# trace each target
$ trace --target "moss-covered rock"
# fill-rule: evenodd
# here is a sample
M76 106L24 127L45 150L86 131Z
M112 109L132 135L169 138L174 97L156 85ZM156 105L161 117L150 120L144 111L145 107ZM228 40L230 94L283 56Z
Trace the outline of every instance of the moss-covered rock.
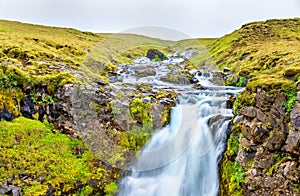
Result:
M296 85L298 81L300 60L299 56L300 21L298 18L283 20L270 20L263 22L256 22L245 25L240 29L219 39L211 46L210 50L217 61L219 68L228 67L234 74L226 80L228 85L242 86L246 85L245 89L241 94L237 95L234 104L234 114L241 119L234 125L228 141L228 146L220 166L221 195L268 195L283 194L295 195L299 194L299 170L296 165L299 160L298 148L294 145L299 145L298 129L291 121L299 116L295 108L298 102ZM293 173L293 178L286 173ZM293 116L289 114L293 111Z
M117 180L119 175L113 170L104 169L104 165L90 152L80 140L70 138L54 129L52 125L47 123L42 123L36 120L32 120L21 117L10 122L0 121L0 141L1 155L0 180L5 181L13 175L12 183L20 187L24 190L25 195L44 195L48 192L55 194L63 193L67 194L92 193L103 192L107 191L104 185L106 183L112 183L112 179ZM107 193L111 193L110 189Z

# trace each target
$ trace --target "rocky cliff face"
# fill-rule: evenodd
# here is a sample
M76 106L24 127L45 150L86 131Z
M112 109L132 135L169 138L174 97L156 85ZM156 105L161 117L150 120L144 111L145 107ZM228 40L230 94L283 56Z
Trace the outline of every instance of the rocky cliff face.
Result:
M234 75L227 78L227 85L245 86L245 90L235 98L233 106L235 115L228 136L228 145L220 165L220 195L300 195L299 182L300 173L299 156L299 109L299 85L300 79L299 60L300 18L282 20L271 20L246 24L240 29L223 37L214 43L210 49L220 68L229 68Z
M293 108L290 112L286 110L287 96L281 90L277 90L270 92L258 88L256 93L250 94L247 90L237 97L235 103L236 116L233 122L232 132L229 138L228 147L223 158L220 171L221 175L221 195L231 195L235 193L246 195L300 195L299 187L300 179L300 166L299 162L300 150L300 84L298 84L296 101Z

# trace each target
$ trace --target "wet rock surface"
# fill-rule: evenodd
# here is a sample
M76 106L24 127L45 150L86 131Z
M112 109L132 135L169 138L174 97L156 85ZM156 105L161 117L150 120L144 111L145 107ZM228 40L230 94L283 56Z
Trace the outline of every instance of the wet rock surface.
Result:
M154 58L158 58L162 60L163 60L165 56L163 53L158 50L154 49L151 49L147 51L147 53L146 57L150 59L151 60L156 59Z
M0 194L3 195L22 196L23 194L23 189L13 184L12 181L14 180L15 176L13 175L11 175L10 178L4 181L2 181L2 184L0 186Z
M281 89L274 93L270 93L258 88L254 97L256 102L250 106L242 106L238 111L238 115L242 115L245 117L238 121L234 120L234 126L239 132L234 134L239 134L240 139L238 152L231 161L237 161L242 168L247 180L241 185L243 195L299 195L300 173L300 162L299 158L300 154L300 140L299 123L300 115L299 100L297 100L294 107L289 117L284 106L287 100ZM221 182L221 192L230 191L226 189L227 186ZM223 159L223 165L227 161Z

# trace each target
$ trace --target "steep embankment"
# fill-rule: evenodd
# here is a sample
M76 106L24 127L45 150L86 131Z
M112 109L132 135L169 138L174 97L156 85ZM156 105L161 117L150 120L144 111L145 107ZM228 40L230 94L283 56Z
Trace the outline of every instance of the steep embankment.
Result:
M165 46L169 42L135 35L122 35L122 41L118 35L98 34L71 29L50 27L0 20L0 152L1 156L0 167L0 179L3 183L0 188L0 193L8 193L22 191L27 195L63 194L94 195L112 194L117 191L117 182L120 172L102 161L94 154L87 147L78 137L72 128L76 120L66 114L76 107L75 112L88 115L88 109L94 108L93 113L101 111L102 116L94 118L105 120L107 127L114 116L123 114L109 98L111 89L105 86L110 71L115 70L115 64L130 62L137 56L145 56L150 44L154 46L160 45ZM135 98L131 103L129 109L136 118L147 119L152 122L147 111L142 110L145 105L149 108L149 104L144 104L139 97L144 96L146 86L140 86L133 90ZM135 149L142 146L146 137L129 135L125 132L118 132L114 135L111 131L112 136L119 143L126 147ZM67 90L71 89L77 92L74 83L85 86L85 81L95 85L89 89L83 89L80 95L90 96L90 100L82 97L76 97L76 93L72 94ZM173 95L163 91L157 91L155 95L157 99ZM144 46L134 48L135 44L128 43L148 43L148 47ZM119 48L119 53L105 46L112 44L114 48ZM79 105L81 100L88 101L87 105ZM166 123L168 113L164 112L164 123ZM116 96L122 97L122 92L117 92ZM126 46L124 39L128 42Z
M115 192L117 184L113 181L118 178L118 173L114 169L108 168L88 150L82 141L60 133L60 129L53 127L51 120L57 112L54 106L59 100L54 96L58 89L68 83L73 83L76 79L76 75L80 69L80 65L94 45L109 35L106 34L97 34L86 32L82 32L72 29L48 27L0 20L0 118L5 119L0 122L0 151L1 156L0 167L0 179L3 183L0 189L2 193L8 193L22 191L27 195L49 195L61 193L74 193L86 195L98 193L102 194Z
M228 146L220 166L221 195L299 195L300 173L299 157L300 153L300 69L300 19L288 19L284 20L272 20L247 24L240 29L219 39L209 48L216 61L219 68L229 67L233 75L227 79L227 85L246 85L244 92L237 96L234 105L234 112L236 116L232 124L232 130L228 142Z
M105 85L109 76L115 75L116 63L131 64L133 58L144 56L149 48L157 48L162 51L169 52L178 47L185 50L196 47L199 53L186 64L186 68L199 68L198 64L216 65L220 68L229 67L234 74L226 80L228 85L247 86L244 92L238 96L234 104L234 110L237 117L233 124L232 132L228 141L228 146L220 168L221 191L222 195L243 194L299 194L299 121L300 99L297 84L299 80L300 28L300 19L272 20L267 22L253 23L244 26L238 30L217 40L210 39L188 40L175 43L133 35L112 36L107 34L97 34L62 28L47 27L0 20L0 116L2 120L0 124L0 181L4 181L0 189L9 193L8 188L18 192L22 188L26 195L53 194L76 194L91 195L112 194L117 191L116 182L119 178L119 171L106 164L88 150L85 144L75 137L81 132L74 132L72 112L86 120L92 109L95 118L104 120L99 124L88 121L90 125L103 128L113 140L126 149L135 150L141 147L150 135L127 134L126 129L131 129L133 125L149 125L152 129L155 124L162 126L167 122L170 107L175 94L164 90L154 91L149 85L139 85L133 88L125 86L123 90L115 86ZM112 124L114 119L127 120L127 116L132 120L122 128ZM82 84L91 83L95 86L78 90L72 83ZM172 66L180 77L187 72L179 66ZM108 152L114 160L120 159L119 154ZM212 60L203 46L208 47L216 62ZM128 104L126 110L119 100ZM162 107L158 115L152 112ZM79 127L87 125L83 122Z

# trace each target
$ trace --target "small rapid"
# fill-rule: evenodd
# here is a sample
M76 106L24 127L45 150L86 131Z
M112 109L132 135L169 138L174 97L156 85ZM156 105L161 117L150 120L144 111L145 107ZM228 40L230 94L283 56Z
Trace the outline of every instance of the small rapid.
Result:
M143 148L137 161L131 168L131 174L121 180L119 194L121 196L214 196L218 195L219 184L218 173L218 164L222 156L226 143L226 131L228 127L229 120L232 116L232 110L227 108L227 101L229 97L236 94L241 91L241 88L218 86L211 84L208 80L209 77L196 75L200 85L205 86L205 90L196 90L187 85L180 86L172 90L181 92L177 99L177 106L172 108L170 124L156 131L148 142ZM150 78L157 85L168 87L168 85L157 79L157 75L166 72L161 68L157 68L157 74L147 78L143 78L143 83Z

